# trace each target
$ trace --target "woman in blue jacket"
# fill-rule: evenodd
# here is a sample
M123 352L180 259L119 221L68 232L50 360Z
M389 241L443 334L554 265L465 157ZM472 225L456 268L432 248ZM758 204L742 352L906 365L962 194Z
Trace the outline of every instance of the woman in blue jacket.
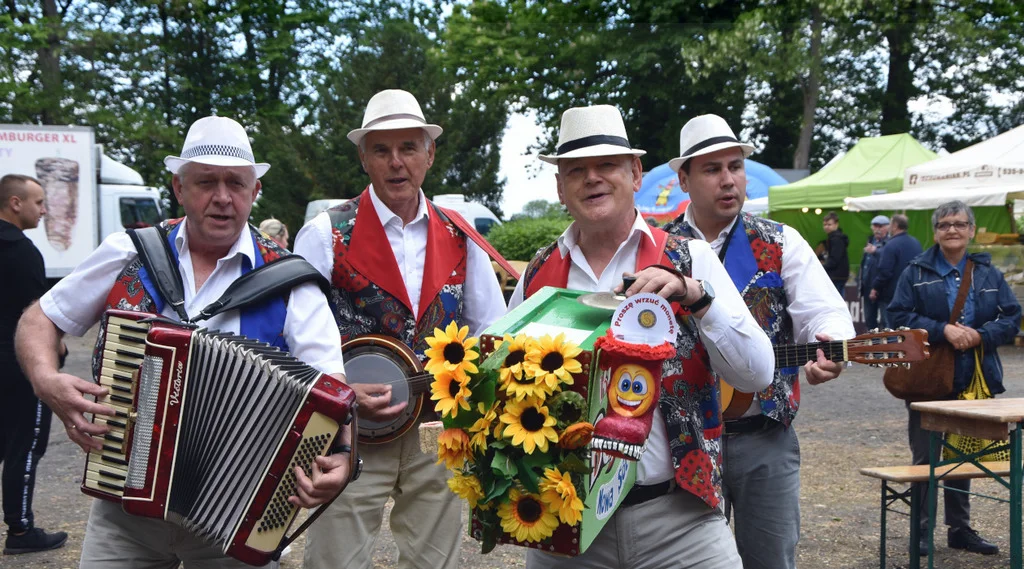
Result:
M893 327L905 326L927 330L931 346L949 342L956 350L953 393L948 397L953 399L966 389L974 374L974 349L980 346L983 350L982 370L992 394L1004 393L1002 368L997 351L998 346L1011 342L1020 329L1021 308L1001 272L991 265L991 256L986 253L967 253L967 246L975 234L975 220L972 210L961 201L953 201L938 206L932 216L935 245L914 259L900 276L892 302L888 305L888 314ZM998 554L998 547L982 538L969 526L969 495L961 492L944 492L944 498L949 547L984 554ZM929 434L920 427L920 413L909 410L908 431L914 464L929 464ZM972 281L964 307L957 323L948 323L968 258L973 262ZM920 500L922 529L927 527L927 500ZM970 480L946 482L946 486L969 490ZM927 537L921 539L922 555L927 554ZM924 495L922 484L915 490Z

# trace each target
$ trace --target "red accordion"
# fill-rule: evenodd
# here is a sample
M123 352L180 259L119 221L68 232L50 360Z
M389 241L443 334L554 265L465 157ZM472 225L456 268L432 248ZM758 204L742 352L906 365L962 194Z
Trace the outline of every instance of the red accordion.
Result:
M341 426L348 422L354 410L355 394L347 385L266 344L231 334L213 332L172 323L153 314L110 310L103 325L98 381L110 392L97 402L114 407L117 416L92 419L109 427L102 451L89 452L82 488L86 494L120 502L126 513L167 520L220 547L228 555L251 565L266 565L276 554L299 510L286 500L295 493L295 466L309 472L313 459L328 452Z

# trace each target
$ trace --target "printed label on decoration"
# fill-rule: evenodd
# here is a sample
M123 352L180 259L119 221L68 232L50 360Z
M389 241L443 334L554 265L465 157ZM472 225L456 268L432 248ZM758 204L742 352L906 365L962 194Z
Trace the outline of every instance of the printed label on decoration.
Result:
M623 493L624 488L629 470L629 463L626 461L619 461L619 466L614 477L598 489L598 493L597 508L595 514L596 518L600 520L607 518L615 511L615 507Z
M641 293L628 298L620 304L612 319L611 330L616 337L627 342L642 344L659 345L665 342L673 342L676 334L676 323L671 306L666 299L651 293Z

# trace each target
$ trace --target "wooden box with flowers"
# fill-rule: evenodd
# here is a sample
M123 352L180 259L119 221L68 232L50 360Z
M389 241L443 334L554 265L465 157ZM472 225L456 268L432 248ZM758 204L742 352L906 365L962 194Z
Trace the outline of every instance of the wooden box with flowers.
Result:
M597 366L602 351L594 347L609 328L610 311L585 306L576 300L583 292L546 287L484 331L479 340L452 325L445 331L437 330L429 342L427 370L433 374L432 397L444 428L438 437L438 456L453 473L448 486L471 505L472 515L469 530L487 553L498 543L510 543L571 556L580 554L591 544L635 480L637 463L594 450L590 443L595 424L608 414L607 389L611 374Z

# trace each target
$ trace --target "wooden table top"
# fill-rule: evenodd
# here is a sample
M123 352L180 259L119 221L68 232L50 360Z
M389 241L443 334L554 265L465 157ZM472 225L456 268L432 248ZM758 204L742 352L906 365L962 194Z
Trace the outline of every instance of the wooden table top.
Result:
M1000 423L1013 423L1024 422L1024 398L995 398L982 400L960 400L917 402L911 403L911 409L925 413Z

